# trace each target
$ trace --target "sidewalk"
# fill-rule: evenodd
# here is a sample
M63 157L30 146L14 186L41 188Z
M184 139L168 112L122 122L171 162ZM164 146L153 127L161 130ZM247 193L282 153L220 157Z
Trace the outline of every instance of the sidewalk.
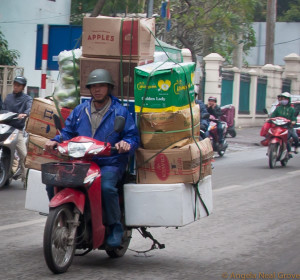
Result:
M232 143L247 145L260 145L260 141L264 139L260 135L260 133L261 127L245 127L243 128L236 128L236 132L237 134L235 138L233 138L229 135L227 139L226 137L226 140L229 144Z

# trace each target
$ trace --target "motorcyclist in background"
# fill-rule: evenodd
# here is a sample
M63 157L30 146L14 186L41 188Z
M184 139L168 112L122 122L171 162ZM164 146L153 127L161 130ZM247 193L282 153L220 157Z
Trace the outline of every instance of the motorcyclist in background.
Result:
M217 98L212 96L208 98L208 104L206 105L207 111L210 115L213 115L216 119L220 119L221 115L222 117L222 112L220 106L217 105ZM220 146L222 146L224 142L223 131L222 125L221 121L218 121L217 124L217 128L219 143Z
M209 121L207 117L206 119L203 115L208 113L206 107L206 106L203 101L199 99L195 99L195 103L199 105L200 111L200 130L204 131L203 132L202 136L200 133L200 138L201 136L204 140L207 136L208 138L208 131Z
M24 185L26 176L25 167L25 158L27 154L27 150L26 143L24 136L24 132L25 122L26 118L29 116L33 102L32 97L28 95L23 92L27 82L26 78L22 76L16 76L13 82L13 93L8 94L5 99L2 105L2 110L6 110L11 112L18 113L17 119L12 121L10 124L13 127L20 130L16 147L17 152L19 157L20 169L21 173L19 174ZM18 179L17 177L13 179Z
M291 125L288 129L288 139L293 136L294 132L293 126L297 123L296 122L295 110L291 105L291 97L290 93L286 92L284 92L278 97L279 101L279 105L274 111L271 115L272 119L274 117L283 117L290 120L291 121ZM298 137L293 137L295 144L295 153L297 153L298 143ZM292 158L291 150L291 146L288 140L287 146L288 154L289 152L289 157Z

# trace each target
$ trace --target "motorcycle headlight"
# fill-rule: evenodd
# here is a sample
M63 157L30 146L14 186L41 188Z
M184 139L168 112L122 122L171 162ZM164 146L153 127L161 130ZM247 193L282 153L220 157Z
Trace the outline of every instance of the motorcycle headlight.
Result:
M69 142L68 145L68 155L71 157L76 158L80 158L84 156L86 152L93 144L92 142L81 143L75 142Z
M9 144L15 140L17 138L18 134L16 133L12 133L4 142L4 144L8 145Z

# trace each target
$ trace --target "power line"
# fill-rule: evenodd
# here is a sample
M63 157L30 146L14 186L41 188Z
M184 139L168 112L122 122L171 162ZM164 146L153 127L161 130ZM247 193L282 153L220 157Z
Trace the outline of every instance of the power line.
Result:
M300 38L295 39L291 40L278 43L273 44L275 45L279 45L289 43L295 41L300 40ZM264 45L259 45L254 47L263 47L267 45L265 43Z
M55 16L44 18L29 19L25 20L27 19L22 20L6 21L4 21L0 22L1 23L22 23L30 21L34 21L43 20L51 19L61 17L70 16L70 13L67 14Z

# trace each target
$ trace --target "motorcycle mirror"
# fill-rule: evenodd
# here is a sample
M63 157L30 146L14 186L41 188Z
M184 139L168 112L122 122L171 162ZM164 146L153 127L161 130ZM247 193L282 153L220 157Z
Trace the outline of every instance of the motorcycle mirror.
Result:
M61 131L62 129L61 121L58 115L54 114L53 117L55 126L58 131Z
M125 118L122 116L116 116L114 123L114 130L108 134L105 138L105 145L106 147L108 137L113 133L115 132L119 133L124 129L125 125Z
M122 116L116 116L114 123L114 131L120 133L122 130L123 132L123 130L125 126L125 118Z

